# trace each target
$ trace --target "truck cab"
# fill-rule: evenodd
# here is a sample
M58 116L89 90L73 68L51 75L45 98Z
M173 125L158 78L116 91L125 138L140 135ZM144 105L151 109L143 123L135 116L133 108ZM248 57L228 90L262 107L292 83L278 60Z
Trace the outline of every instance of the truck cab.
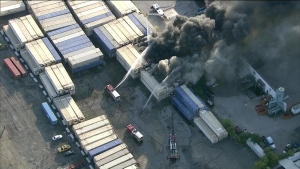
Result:
M156 11L159 15L164 15L164 13L162 9L160 9L160 6L156 3L152 5L151 8L152 9Z
M110 85L110 84L106 86L105 89L111 96L115 101L120 101L120 96L118 92L114 89L112 85Z
M143 141L143 135L131 124L130 124L126 127L126 131L128 132L139 142Z

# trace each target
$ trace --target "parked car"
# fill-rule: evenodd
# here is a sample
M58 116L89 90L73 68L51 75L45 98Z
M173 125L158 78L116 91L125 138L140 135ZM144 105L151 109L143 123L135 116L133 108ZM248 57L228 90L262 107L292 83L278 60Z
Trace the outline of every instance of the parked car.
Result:
M276 148L276 147L273 140L270 136L268 137L262 136L263 142L264 142L266 146L268 146L273 150L277 149Z
M70 156L76 153L72 150L69 150L65 152L65 156L68 157L66 156Z
M52 137L52 140L57 140L62 139L62 135L56 135Z
M65 144L61 145L61 146L57 148L58 152L60 153L70 150L71 146L67 144Z

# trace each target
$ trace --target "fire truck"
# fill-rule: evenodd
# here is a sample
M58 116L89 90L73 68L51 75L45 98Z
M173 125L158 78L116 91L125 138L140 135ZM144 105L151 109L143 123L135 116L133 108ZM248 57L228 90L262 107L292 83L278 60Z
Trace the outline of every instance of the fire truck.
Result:
M119 93L115 90L113 86L109 84L109 85L106 86L105 89L109 94L115 101L120 101L120 97Z
M139 142L143 141L143 135L131 124L130 124L126 127L126 131L128 132Z

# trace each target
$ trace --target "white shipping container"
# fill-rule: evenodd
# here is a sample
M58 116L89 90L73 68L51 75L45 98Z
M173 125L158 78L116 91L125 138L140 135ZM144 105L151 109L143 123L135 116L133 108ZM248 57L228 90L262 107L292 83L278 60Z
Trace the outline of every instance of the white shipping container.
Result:
M127 44L128 42L129 44L129 41L125 36L119 29L116 24L119 22L117 20L109 23L108 23L112 29L113 29L115 33L117 33L118 36L122 39L123 43Z
M30 43L26 43L25 46L26 51L28 52L37 65L38 65L43 68L47 65L46 64L40 56L34 47L31 41Z
M87 56L75 59L72 58L74 57L70 57L68 61L68 62L72 69L73 69L84 66L85 65L95 62L100 60L101 56L102 56L104 55L100 52L96 52L98 53L95 53L88 55Z
M133 39L134 39L128 31L123 27L121 23L117 20L116 22L115 20L115 28L116 26L129 41L133 41Z
M51 9L58 8L66 5L62 2L58 2L58 3L48 5L41 8L35 8L31 9L33 10L33 13L38 13L44 11L50 10Z
M70 57L75 60L79 58L87 56L91 54L98 53L96 52L101 52L99 48L95 48L95 49L87 51L83 53L81 53L77 55Z
M218 137L219 139L219 141L227 137L228 135L228 133L221 124L212 113L211 111L204 110L200 110L199 115L205 122L214 132Z
M106 120L100 121L84 127L80 129L75 130L75 133L78 139L78 135L80 135L88 132L93 130L104 126L109 124L109 122L106 118Z
M140 12L139 11L135 5L130 1L125 0L123 1L107 0L109 1L106 1L107 4L114 13L117 18L119 18L125 15L132 13L136 11L136 12Z
M132 154L130 153L126 155L125 155L110 162L106 164L99 167L101 169L108 169L113 167L124 162L129 160L133 158Z
M61 98L61 101L69 114L72 119L72 123L75 124L79 123L78 122L78 119L75 113L71 107L70 106L68 102L64 96L59 97Z
M102 26L110 33L110 34L117 42L117 43L121 45L124 44L124 43L121 38L120 38L116 32L114 32L114 31L110 26L109 24L106 24Z
M47 58L48 56L48 60L51 62L49 63L56 63L56 61L54 57L51 52L50 52L48 48L45 44L41 39L36 40L37 43L40 47L44 53Z
M123 168L126 169L138 169L138 166L136 164L132 164L134 165L131 165L127 167Z
M86 6L87 6L98 3L100 1L86 1L83 3L72 5L71 6L73 10L85 7Z
M95 46L90 46L79 50L77 50L73 52L68 53L62 56L65 58L66 59L72 56L77 55L81 53L87 52L87 51L95 49Z
M73 120L69 114L65 107L60 99L61 98L54 98L53 101L54 104L57 108L61 114L63 119L65 120L63 121L66 121L68 126L71 126L73 124Z
M27 41L27 40L24 34L23 34L21 29L20 29L18 25L15 21L16 20L9 20L8 23L9 21L9 26L14 33L18 40L21 45L21 46L25 46L24 45Z
M213 142L213 144L218 142L218 138L217 136L205 122L199 117L195 117L194 120L194 122L198 127L211 142L212 144Z
M100 134L95 135L84 140L80 140L82 141L80 143L82 147L84 147L91 144L95 142L103 139L114 134L115 133L111 130L109 131L107 131Z
M108 137L101 140L95 142L91 144L84 147L84 150L87 154L88 152L89 151L95 148L103 145L116 139L117 139L117 135L115 134L113 135Z
M93 136L100 134L104 132L109 131L111 130L113 133L113 127L111 125L107 125L102 127L88 132L80 135L78 135L78 140L84 140Z
M3 30L7 37L9 38L10 42L13 46L16 51L20 51L20 50L22 47L21 43L19 41L12 30L8 25L4 25L3 28Z
M79 122L83 122L85 119L84 115L83 114L79 108L76 103L70 95L68 98L67 96L67 99L71 107L74 111L79 121Z
M41 69L41 68L33 59L28 52L24 49L20 50L20 53L22 57L26 63L27 64L34 75L38 75L40 73Z
M20 19L14 19L14 20L17 24L20 29L27 40L26 42L30 42L30 41L34 40L30 34L26 27Z
M124 150L121 150L105 158L101 159L95 163L95 165L100 166L101 166L116 159L121 157L125 155L131 153L126 149L122 149Z
M81 28L78 28L74 29L61 33L55 35L50 37L53 41L54 40L70 35L78 32L80 32L83 30Z
M60 63L56 64L56 65L62 74L66 81L68 85L68 86L71 90L75 90L75 86L73 82L68 74L66 70L62 64L63 63Z
M46 66L47 66L51 65L51 61L49 59L43 51L41 47L40 47L36 41L32 41L31 43L33 47L39 56L42 60Z
M131 20L128 16L124 16L123 18L126 23L130 26L139 37L143 37L144 35L139 29Z
M29 4L30 8L43 8L44 6L48 6L54 4L62 2L57 0L56 0L54 1L43 1L43 2L31 5L30 6Z
M26 17L20 17L20 19L23 23L26 28L30 34L30 35L33 39L37 39L38 37L38 36L33 28L29 22Z
M68 9L65 5L63 6L50 9L37 12L35 11L34 13L36 17L42 16L45 15L56 12L60 11L64 11L64 10Z
M39 37L44 37L44 35L41 30L37 24L34 20L32 16L31 15L27 15L25 16L34 30Z
M53 39L53 43L57 44L58 43L71 39L82 35L85 35L83 31L82 31L75 33L61 38L54 40Z
M50 67L45 67L45 72L50 81L54 88L57 94L60 95L64 94L64 92L63 88L60 83L56 76L55 75L53 71Z
M192 98L191 99L200 109L204 109L205 107L205 105L189 90L191 89L188 89L186 85L183 85L179 87L190 97L188 98Z
M122 25L125 30L127 30L130 35L131 35L132 39L131 41L138 39L139 37L129 25L125 22L123 18L119 18L118 20L121 25Z
M70 21L62 23L59 21L59 24L58 24L48 27L44 28L46 27L43 28L45 32L46 30L46 32L50 31L64 27L71 25L76 24L76 21L74 20L70 20Z
M68 13L68 14L61 15L50 18L49 18L39 21L41 24L42 25L48 23L49 23L63 19L68 18L72 18L72 14Z
M90 10L79 13L77 13L78 18L79 17L93 13L99 11L103 10L107 8L106 6L101 6Z
M84 31L86 32L87 36L89 36L93 34L93 29L108 23L115 20L116 19L114 15L110 15L112 16L108 16L99 20L94 21L84 25Z
M51 65L53 66L50 66L55 75L60 83L65 92L66 94L68 90L67 86L67 83L63 76L59 70L56 65Z
M82 3L84 3L88 0L83 1L79 1L75 0L77 1L65 1L71 6L72 6Z
M72 17L64 17L62 18L58 19L60 20L56 20L45 22L43 22L42 26L43 28L52 27L56 25L72 21L75 19Z
M104 7L103 9L99 11L95 11L92 13L78 17L80 21L81 20L82 21L93 17L96 16L109 12L109 10L105 5L105 9Z
M16 4L9 6L5 7L1 7L0 16L8 15L11 14L16 13L21 11L25 11L26 9L25 5L22 1L22 3Z
M77 13L75 14L79 13L93 9L104 5L104 3L100 1L97 2L99 3L95 3L87 5L85 4L87 3L82 3L79 5L83 5L85 6L75 9L74 8L74 13Z
M50 81L44 72L41 72L39 75L40 80L44 86L45 90L46 90L51 100L56 97L57 97L57 92L56 94L55 90L52 85Z
M80 129L86 126L90 125L99 121L101 121L107 119L107 116L106 115L102 115L97 117L96 117L89 120L87 120L83 122L72 126L73 131L75 132L75 130Z
M129 160L119 164L111 168L112 169L124 169L124 168L134 164L136 164L136 160L132 158L132 159Z
M117 146L102 153L99 153L101 154L95 156L94 159L94 163L98 162L96 161L100 161L100 160L110 156L113 154L125 149L127 149L127 148L126 144L123 143Z

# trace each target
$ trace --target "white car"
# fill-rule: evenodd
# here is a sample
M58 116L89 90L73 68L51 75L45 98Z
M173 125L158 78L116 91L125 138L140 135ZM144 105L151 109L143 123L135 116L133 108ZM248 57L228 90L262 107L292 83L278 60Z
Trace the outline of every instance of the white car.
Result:
M56 135L52 137L52 140L57 140L62 139L62 135Z
M160 6L156 3L157 4L153 4L151 7L151 9L153 9L160 15L164 15L164 13L162 9L160 9Z

